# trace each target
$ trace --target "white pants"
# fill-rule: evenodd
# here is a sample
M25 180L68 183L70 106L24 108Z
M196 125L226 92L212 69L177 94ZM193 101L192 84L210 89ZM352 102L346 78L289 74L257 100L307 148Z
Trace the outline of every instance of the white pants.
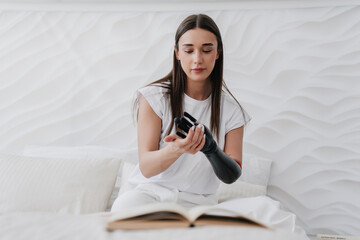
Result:
M214 194L204 195L178 191L179 190L173 189L169 189L160 185L152 183L148 183L146 184L142 184L133 189L123 193L117 197L112 207L111 212L121 211L122 209L126 209L136 207L142 205L158 202L174 202L179 204L185 207L193 207L197 205L213 205L218 203L217 196Z

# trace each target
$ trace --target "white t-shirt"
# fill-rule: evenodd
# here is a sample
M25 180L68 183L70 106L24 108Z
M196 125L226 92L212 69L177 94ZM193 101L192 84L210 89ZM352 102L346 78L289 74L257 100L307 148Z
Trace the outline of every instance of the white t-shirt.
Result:
M186 153L176 160L168 169L157 175L149 178L145 178L137 165L129 180L130 185L135 186L139 184L150 183L156 183L171 189L175 189L179 191L201 194L215 194L219 185L219 181L205 155L200 151L193 155ZM162 120L161 138L159 143L160 149L164 148L168 144L162 140L166 137L170 126L172 116L171 115L170 101L166 93L167 89L157 86L148 86L137 90L137 96L139 100L142 95L147 100L154 111ZM218 145L220 149L224 149L225 136L229 131L242 126L251 119L245 111L245 120L240 107L232 97L223 91L222 96L220 110L221 110L220 117L219 140ZM184 110L193 116L200 123L210 127L211 105L211 95L208 99L200 101L192 98L184 94ZM175 133L175 128L173 128L171 133Z

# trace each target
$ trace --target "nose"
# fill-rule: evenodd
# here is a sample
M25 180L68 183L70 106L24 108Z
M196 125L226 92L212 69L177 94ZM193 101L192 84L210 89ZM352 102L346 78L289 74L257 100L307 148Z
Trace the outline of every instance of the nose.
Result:
M198 51L194 51L193 58L193 60L195 64L199 64L202 63L203 59L203 57L201 51L197 50Z

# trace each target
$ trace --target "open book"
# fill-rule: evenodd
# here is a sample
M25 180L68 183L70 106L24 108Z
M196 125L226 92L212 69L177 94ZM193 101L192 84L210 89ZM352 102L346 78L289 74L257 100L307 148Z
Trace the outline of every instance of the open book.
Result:
M249 226L271 228L268 225L252 218L244 215L239 211L236 210L236 205L221 203L217 205L209 206L200 205L189 209L175 203L156 203L154 204L150 204L120 212L113 213L107 224L107 230L126 229L126 230L137 229L150 229L169 228L190 227L212 225L226 225Z

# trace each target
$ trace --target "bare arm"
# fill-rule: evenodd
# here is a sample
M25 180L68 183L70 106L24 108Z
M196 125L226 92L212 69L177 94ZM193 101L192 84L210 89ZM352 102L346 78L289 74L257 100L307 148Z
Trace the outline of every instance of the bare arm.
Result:
M234 160L241 165L242 165L242 159L243 139L243 132L244 128L242 125L242 127L234 129L228 132L225 137L225 141L224 152L230 157Z
M156 175L164 171L172 165L182 154L186 152L194 154L202 148L205 142L202 129L196 127L195 131L191 130L186 138L183 139L174 134L167 136L164 140L171 143L166 146L166 147L159 150L159 143L161 136L161 130L162 120L158 117L144 97L141 97L138 113L138 139L139 161L139 166L143 175L148 178Z

